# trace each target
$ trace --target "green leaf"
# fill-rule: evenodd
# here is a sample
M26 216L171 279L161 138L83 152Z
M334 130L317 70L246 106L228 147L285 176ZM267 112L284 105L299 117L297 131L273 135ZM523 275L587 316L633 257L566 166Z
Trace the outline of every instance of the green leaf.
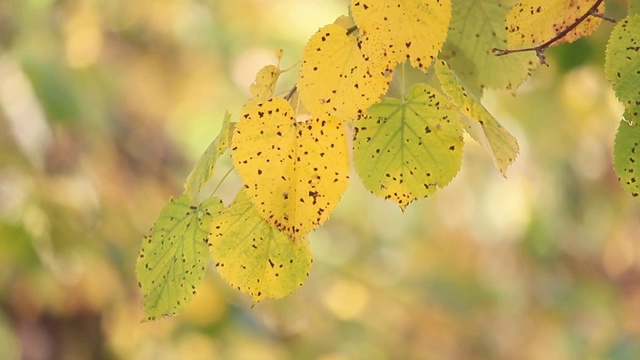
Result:
M366 188L376 195L395 201L404 212L409 203L418 198L425 197L448 184L458 172L461 164L463 145L462 135L463 131L459 114L447 98L425 84L416 84L411 90L406 101L388 98L370 108L368 116L356 122L354 145L354 160L355 166Z
M458 108L463 115L462 120L466 130L471 136L488 150L492 158L495 165L505 177L507 168L511 165L517 156L519 151L517 140L505 129L499 123L486 109L474 95L468 92L460 82L455 73L451 70L446 62L442 61L437 61L435 67L436 73L441 85L442 89Z
M513 53L508 56L497 56L492 52L493 48L507 48L507 32L505 28L505 16L513 6L516 0L452 0L452 18L447 39L441 57L446 60L472 93L480 95L483 89L488 88L515 90L537 67L540 62L534 52Z
M629 111L625 112L625 120L621 121L616 135L614 147L614 168L623 187L627 191L637 198L640 194L640 114L639 116L640 106L633 111Z
M201 194L202 189L213 176L216 162L229 146L231 137L233 132L233 125L231 122L231 115L227 112L224 117L222 127L218 135L208 147L202 155L194 168L189 175L184 185L184 192L191 198L194 203L200 203L203 199L208 197L211 194Z
M623 102L626 109L630 109L640 105L640 14L636 14L628 17L622 20L616 25L609 38L606 53L605 71L608 79L612 82L616 96Z
M339 201L348 184L349 172L348 146L343 121L331 116L315 117L303 122L296 122L291 105L284 98L274 97L249 109L236 126L232 142L232 158L235 166L242 179L247 193L263 217L272 225L288 234L294 240L305 236L326 221Z
M211 225L212 236L209 241L209 247L219 273L230 285L251 296L255 303L267 298L280 298L292 293L306 281L312 264L312 258L308 239L305 236L293 241L284 233L270 226L260 215L244 191L240 191L232 205L215 218Z
M196 287L203 277L209 257L206 245L213 216L224 208L222 201L215 197L207 200L198 206L194 206L187 195L183 195L175 199L170 200L161 211L156 223L152 229L152 234L144 239L136 267L137 277L144 297L143 304L146 316L144 320L154 320L161 317L174 315L186 306L196 292Z

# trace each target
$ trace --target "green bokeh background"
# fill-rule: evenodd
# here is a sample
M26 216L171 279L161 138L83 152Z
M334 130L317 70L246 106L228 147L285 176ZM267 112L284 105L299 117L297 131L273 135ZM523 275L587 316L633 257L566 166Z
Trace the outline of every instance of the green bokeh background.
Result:
M304 43L319 27L348 12L346 0L237 0L5 0L0 3L0 359L640 359L640 203L622 190L612 169L613 139L622 110L603 75L604 48L613 25L606 23L592 36L548 51L550 67L543 67L515 93L488 92L483 103L519 140L522 152L504 180L480 146L468 140L460 175L446 188L402 212L393 204L371 196L353 173L350 187L332 218L311 236L315 264L306 285L289 297L252 306L249 297L228 287L211 266L194 302L180 316L142 324L141 296L133 270L141 241L168 198L180 194L187 174L218 131L225 111L237 114L248 95L248 87L259 67L276 62L275 49L285 49L282 67L297 66L283 77L278 92L284 93L292 86ZM239 179L230 176L219 193L228 203L239 186ZM624 17L626 1L607 1L609 17Z

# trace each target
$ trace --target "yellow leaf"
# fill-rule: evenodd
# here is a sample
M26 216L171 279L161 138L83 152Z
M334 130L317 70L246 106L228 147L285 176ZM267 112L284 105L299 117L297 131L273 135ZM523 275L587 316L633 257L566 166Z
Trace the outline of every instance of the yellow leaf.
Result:
M550 40L566 29L589 10L594 4L594 0L520 0L507 15L508 48L516 48L538 46ZM589 16L579 25L558 41L552 44L552 46L575 41L581 37L590 35L599 25L603 19L593 16ZM604 13L604 1L598 8L598 13Z
M304 50L298 86L302 102L312 113L319 116L325 114L335 116L344 121L349 121L361 116L365 113L367 108L380 100L380 96L388 89L390 78L384 75L388 62L372 67L369 61L365 60L357 44L355 36L349 35L345 27L335 24L331 24L324 27L311 37Z
M276 65L268 65L264 67L257 73L255 81L250 86L250 92L252 96L245 104L243 107L243 113L249 108L272 97L279 77L282 72Z
M255 303L267 298L279 298L290 294L302 285L308 276L312 262L310 246L306 237L293 241L285 234L270 226L260 215L244 191L240 191L232 205L216 216L211 224L211 236L209 240L209 249L215 262L216 268L222 277L232 286L250 295Z
M327 220L346 188L349 175L348 148L344 129L341 120L330 116L312 118L304 122L295 122L293 109L285 99L276 97L252 107L244 115L242 120L236 125L232 143L232 156L234 164L243 181L247 193L264 219L294 239L300 239Z
M351 0L352 13L360 31L359 39L363 53L370 58L378 59L389 58L393 62L410 60L412 65L425 71L440 51L446 38L451 17L451 0Z

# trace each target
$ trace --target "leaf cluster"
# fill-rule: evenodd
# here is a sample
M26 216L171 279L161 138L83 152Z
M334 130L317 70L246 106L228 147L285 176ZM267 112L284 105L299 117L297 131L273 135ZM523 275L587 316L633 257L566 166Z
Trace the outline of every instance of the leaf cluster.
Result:
M518 142L480 102L484 90L489 88L513 91L536 69L545 48L591 34L600 23L604 5L575 0L518 1L408 0L351 0L349 17L345 15L314 33L304 48L299 74L291 90L283 95L274 94L282 69L276 64L262 68L250 89L252 95L235 120L227 114L218 137L211 143L186 181L184 194L166 205L142 247L137 268L148 320L177 313L191 298L204 273L206 261L211 256L221 276L234 287L250 295L254 302L288 295L304 283L312 265L308 234L327 221L348 186L351 164L369 192L396 203L403 212L410 203L430 195L449 184L460 169L466 134L485 148L504 177L519 153ZM616 143L616 168L624 185L636 196L640 193L635 175L640 161L635 154L640 138L637 115L640 108L640 17L632 15L615 26L607 51L607 74L627 110ZM215 172L217 159L230 149L233 165L244 185L232 204L226 208L218 198L205 191ZM435 76L433 81L415 84L400 99L386 95L399 66L410 66ZM494 54L496 48L507 48L498 55Z

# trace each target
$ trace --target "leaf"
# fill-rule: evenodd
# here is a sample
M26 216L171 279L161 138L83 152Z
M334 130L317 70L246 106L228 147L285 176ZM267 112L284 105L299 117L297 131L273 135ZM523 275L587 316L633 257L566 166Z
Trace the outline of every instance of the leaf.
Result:
M492 48L507 48L507 32L505 28L505 18L508 11L513 7L515 0L452 0L452 18L448 35L441 57L447 61L471 92L480 95L483 89L488 88L515 90L537 67L539 62L535 54L531 52L515 53L505 56L497 56L492 52Z
M629 111L625 113L626 120L621 121L616 135L614 147L614 168L623 187L627 191L637 198L640 193L640 155L640 117L637 112L640 108L636 108L634 114Z
M194 168L189 175L184 185L184 192L191 198L194 203L199 203L203 197L200 193L202 189L213 176L216 163L229 146L230 142L230 138L233 132L233 125L231 122L231 115L227 112L224 117L222 127L219 134L210 144L202 155ZM205 198L209 195L206 193Z
M282 72L276 65L267 65L260 70L256 75L255 81L250 86L250 92L252 96L244 105L242 110L243 114L249 108L272 97L280 75Z
M488 150L492 158L495 165L505 177L507 168L511 165L517 156L519 151L517 140L505 129L501 125L486 109L474 95L469 93L460 82L455 73L451 70L446 62L441 60L436 62L435 69L437 76L443 90L464 116L461 118L466 130L471 136Z
M247 193L264 219L272 225L288 234L293 239L300 239L327 220L347 187L349 174L348 150L344 129L341 120L330 116L312 118L305 122L295 122L293 108L285 99L276 97L249 109L242 120L236 125L232 145L232 156L235 166L243 181Z
M630 109L640 105L640 14L636 14L628 17L620 21L615 27L610 36L606 52L605 70L607 77L612 83L617 97L623 102L626 109Z
M403 211L415 199L428 196L449 183L458 172L461 164L463 144L462 134L463 130L458 112L445 97L426 84L417 84L411 88L408 98L404 101L388 98L381 103L372 106L369 110L369 115L356 123L354 145L354 160L355 166L366 188L376 195L392 200L398 204Z
M212 235L210 239L209 248L216 263L216 267L220 274L230 285L251 296L255 304L266 298L278 298L286 296L302 286L308 276L312 262L310 246L307 237L301 237L294 242L286 234L270 226L260 215L244 191L240 191L232 205L215 218L211 225Z
M379 101L381 95L387 91L389 84L390 78L385 75L385 70L389 67L387 62L372 67L369 61L365 60L357 44L355 37L347 34L347 29L341 25L331 24L324 27L311 37L304 50L298 84L301 100L313 115L328 115L335 116L344 121L352 120L363 115L369 106Z
M146 316L145 320L154 320L161 317L174 315L186 306L196 292L196 287L200 282L204 274L209 258L206 245L209 234L211 219L224 207L222 201L215 197L207 200L198 206L194 206L187 195L183 195L175 199L170 200L161 211L156 223L152 229L152 234L144 239L136 267L137 276L144 297L143 304Z
M594 5L594 0L520 0L507 15L508 47L515 48L537 46L547 42L566 29L587 12ZM578 26L552 45L555 46L564 43L570 43L584 36L590 35L602 22L601 18L589 16ZM597 9L599 13L604 13L604 1Z
M411 65L425 71L440 51L446 38L451 15L451 0L351 0L351 7L352 13L360 32L358 39L361 44L362 52L368 57L381 62L388 58L392 63L409 60Z

